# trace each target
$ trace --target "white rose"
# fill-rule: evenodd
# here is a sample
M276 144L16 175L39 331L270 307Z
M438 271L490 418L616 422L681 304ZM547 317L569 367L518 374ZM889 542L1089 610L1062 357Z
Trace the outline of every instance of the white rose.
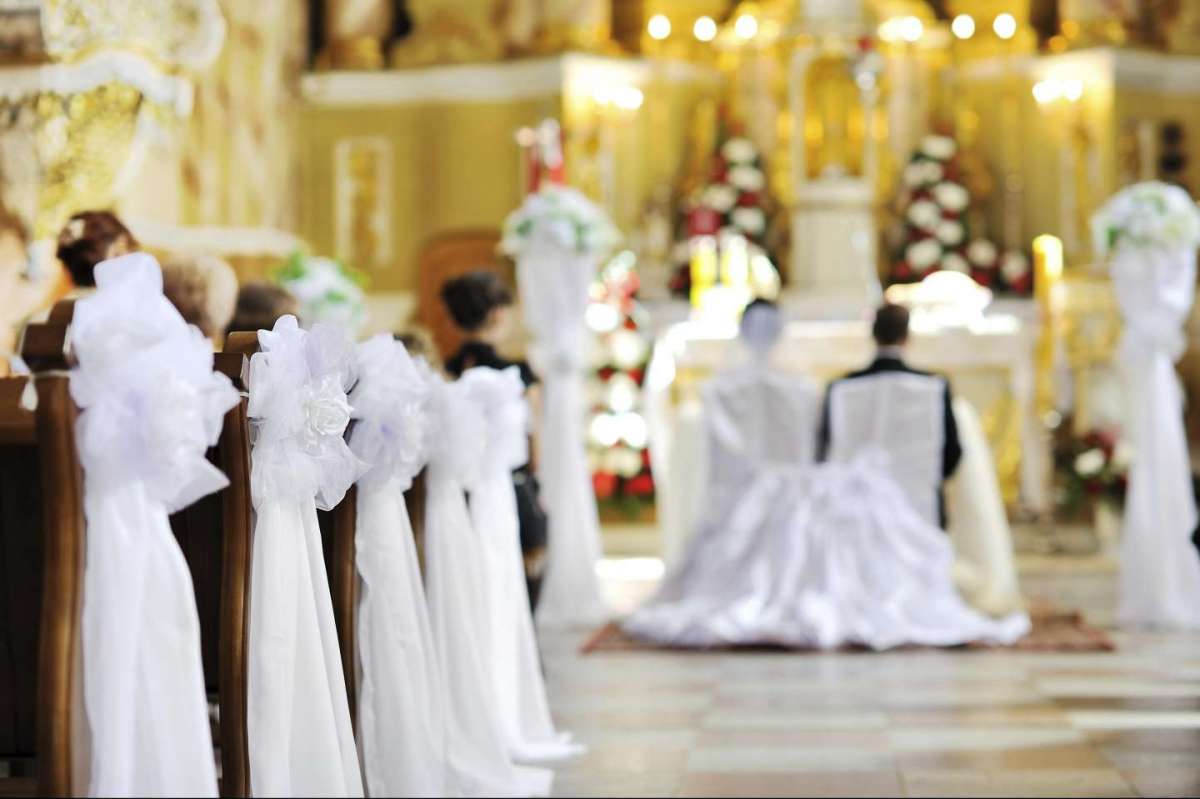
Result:
M933 184L941 181L944 176L944 170L941 164L935 161L927 160L922 162L922 167L924 182L929 184Z
M1077 474L1085 478L1098 475L1105 465L1105 457L1103 452L1098 449L1091 449L1082 453L1075 458L1074 467Z
M731 215L731 220L737 228L753 236L761 234L765 228L765 216L761 209L748 207L735 208Z
M953 220L944 220L936 226L936 235L939 241L944 245L948 247L953 247L959 245L965 237L965 232L961 223Z
M940 258L942 254L942 247L935 239L925 239L909 245L906 251L906 259L911 266L917 269L922 270L934 265Z
M957 253L952 252L944 255L940 261L940 265L943 270L951 271L969 274L970 270L970 266L967 260Z
M903 180L905 185L912 189L919 188L925 184L926 176L926 172L923 162L911 162L906 167L903 174Z
M924 155L943 162L953 157L957 149L955 140L947 136L929 135L921 139L920 150Z
M730 184L744 191L759 191L765 186L765 179L763 173L758 169L752 166L737 166L730 169L727 174L727 179Z
M721 153L725 160L731 164L741 164L753 161L757 154L757 149L751 141L745 138L734 138L729 140L722 146Z
M723 184L715 184L708 187L704 192L702 199L702 204L722 214L729 212L737 202L738 192L734 187Z
M339 436L343 434L351 418L351 407L347 401L339 375L327 375L315 386L305 386L302 402L306 437Z
M965 209L969 203L969 194L963 185L949 182L943 182L936 185L932 191L935 201L944 209L957 213Z
M1024 255L1018 252L1007 252L1001 260L1001 271L1007 281L1011 282L1019 279L1025 276L1029 270L1029 264Z
M984 239L978 239L970 243L967 249L967 256L973 265L982 268L990 268L994 265L997 255L997 251L995 245Z
M614 447L607 454L605 458L606 471L612 472L622 477L628 478L637 475L642 469L643 464L641 456L637 452L625 447Z
M932 231L942 218L940 210L936 204L927 200L918 200L910 205L907 216L910 222L917 227L923 230Z

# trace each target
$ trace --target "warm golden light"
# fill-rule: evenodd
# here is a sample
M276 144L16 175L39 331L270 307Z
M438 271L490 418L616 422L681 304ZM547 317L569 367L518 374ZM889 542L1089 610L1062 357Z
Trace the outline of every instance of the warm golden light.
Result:
M702 16L696 20L692 30L695 38L703 42L707 42L711 41L715 38L717 31L717 26L715 21L709 16Z
M923 34L923 24L919 18L914 16L903 17L900 35L906 42L913 43L917 42Z
M1032 244L1035 269L1035 280L1040 280L1045 290L1061 278L1063 273L1063 245L1062 240L1055 236L1048 234L1043 234L1034 238Z
M1011 39L1016 33L1018 27L1015 17L1009 13L1002 13L995 18L993 22L993 30L999 38L1006 40Z
M758 21L754 16L747 14L743 14L736 19L734 29L736 35L740 38L746 40L752 39L758 32Z
M951 30L954 36L962 41L970 38L974 35L976 28L976 24L974 19L971 15L963 13L956 16L951 23Z
M672 29L671 21L664 14L656 14L650 18L647 24L647 31L651 38L657 40L663 40L669 37Z

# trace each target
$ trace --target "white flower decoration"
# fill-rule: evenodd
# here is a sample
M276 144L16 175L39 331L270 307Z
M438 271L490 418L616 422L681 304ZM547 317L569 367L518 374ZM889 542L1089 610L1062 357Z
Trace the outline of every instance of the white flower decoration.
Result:
M1115 194L1091 219L1095 252L1103 257L1116 247L1149 248L1161 247L1174 248L1195 248L1200 245L1200 211L1184 189L1156 181L1150 181L1133 185Z
M911 204L908 211L908 218L911 223L922 230L934 231L942 218L941 211L936 204L928 200L919 200Z
M940 260L943 251L940 244L935 239L925 239L909 245L906 251L906 259L910 265L917 269L922 270L932 266Z
M737 228L752 236L760 235L765 230L766 224L765 215L761 209L749 207L739 207L732 210L731 220Z
M1006 280L1011 282L1019 279L1023 277L1029 272L1030 266L1028 260L1021 252L1012 251L1005 254L1002 258L1000 264L1001 271Z
M730 139L721 147L721 154L727 162L733 165L752 162L757 157L757 147L748 139L739 137Z
M967 250L967 257L974 266L985 269L992 268L995 264L997 256L997 249L993 243L985 239L977 239L969 244Z
M765 187L765 177L760 170L752 166L737 166L730 169L727 174L727 182L743 191L759 191Z
M1085 478L1091 477L1100 473L1103 469L1105 465L1105 457L1102 451L1094 448L1086 451L1078 455L1074 461L1074 466L1076 473Z
M620 234L604 212L579 191L568 187L546 184L538 191L528 196L519 208L510 213L505 222L500 251L514 257L531 248L550 248L600 257L614 249L620 240Z
M965 230L963 226L960 222L953 220L943 220L937 225L935 233L939 241L944 245L948 247L955 247L959 245L965 237Z
M945 136L927 135L921 141L919 151L928 157L941 161L945 161L953 157L957 150L957 145L954 139Z
M722 214L727 213L735 206L739 192L733 187L726 184L714 184L705 189L702 198L702 204Z
M963 185L946 181L942 181L935 186L932 191L935 201L943 208L949 211L957 213L963 211L969 203L969 194Z
M944 255L940 261L940 265L943 270L957 272L965 274L970 274L970 265L966 258L955 252L951 252Z

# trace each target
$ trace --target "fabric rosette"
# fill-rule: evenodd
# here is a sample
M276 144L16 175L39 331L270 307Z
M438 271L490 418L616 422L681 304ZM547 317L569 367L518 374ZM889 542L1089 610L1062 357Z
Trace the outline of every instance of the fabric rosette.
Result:
M216 443L224 414L239 401L229 379L214 373L212 349L197 328L188 326L162 294L162 277L156 260L141 252L104 262L96 268L97 292L77 302L70 336L78 364L71 372L70 391L80 410L76 435L83 469L87 533L82 615L83 693L90 752L88 795L216 795L217 788L201 657L199 624L190 572L169 525L167 515L228 484L225 476L205 459L206 449Z
M280 318L271 331L258 331L261 350L250 358L249 405L252 439L252 498L256 514L253 541L249 635L248 736L252 792L257 796L362 796L363 786L351 723L316 509L335 507L363 468L342 437L352 414L345 392L353 370L353 346L342 329L320 324L305 332L291 315Z
M359 670L358 733L366 787L375 796L435 796L447 794L447 712L445 688L433 638L412 528L403 494L423 466L432 440L431 375L423 363L414 362L401 343L384 333L357 346L357 380L350 397L356 422L350 434L350 449L368 468L358 483L355 546L360 588L357 618Z

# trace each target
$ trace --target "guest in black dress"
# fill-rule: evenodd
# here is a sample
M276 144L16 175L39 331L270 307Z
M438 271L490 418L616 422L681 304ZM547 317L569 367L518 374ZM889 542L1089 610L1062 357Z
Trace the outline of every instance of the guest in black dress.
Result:
M449 281L442 287L441 297L456 324L467 335L467 341L445 363L445 370L456 378L469 368L480 366L498 369L518 366L533 415L537 415L539 395L536 376L526 362L510 360L498 354L497 346L507 338L512 322L513 298L511 290L496 274L486 271L475 271ZM536 609L544 571L547 536L546 517L538 496L539 490L532 465L528 463L514 471L513 475L519 516L521 544L531 608ZM536 438L530 448L531 457L536 457Z

